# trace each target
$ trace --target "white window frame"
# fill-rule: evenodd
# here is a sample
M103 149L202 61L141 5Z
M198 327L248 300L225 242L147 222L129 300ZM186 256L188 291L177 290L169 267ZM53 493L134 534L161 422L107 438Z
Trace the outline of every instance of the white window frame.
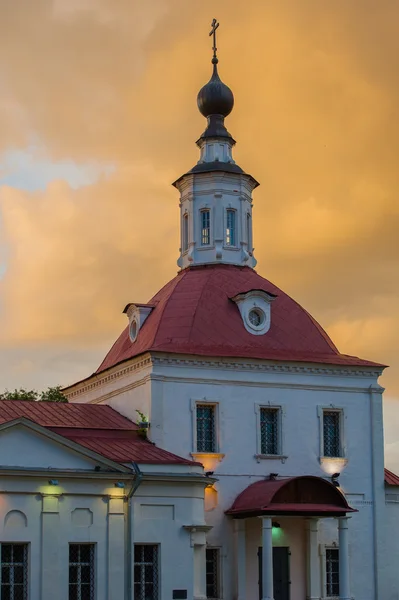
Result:
M3 545L18 546L23 546L26 553L24 557L23 565L26 569L26 586L23 590L24 599L28 600L30 596L30 549L30 545L28 542L10 541L4 541L0 543L0 554ZM0 570L0 595L1 597L2 573L2 567ZM12 599L14 596L14 588L10 588ZM0 561L2 566L8 564ZM14 561L11 565L19 564ZM13 568L11 566L11 571Z
M91 556L93 572L93 587L91 595L92 599L96 598L97 590L97 575L96 562L97 548L95 542L83 542L76 541L68 543L68 574L70 565L71 567L71 562L69 558L70 546L89 546L92 550L92 556ZM68 593L69 591L69 586L74 584L70 581L68 575ZM83 565L84 563L80 560L79 563L75 563L78 565ZM79 593L80 589L78 586L78 597L80 598L81 594ZM81 567L78 572L81 573Z
M231 207L227 207L225 211L225 223L224 246L227 248L233 248L233 249L237 248L238 230L238 219L237 210ZM233 236L230 235L230 239L232 236L234 239L234 243L228 243L227 237L228 223L228 213L230 212L234 214L234 221Z
M200 224L199 222L200 228L199 247L208 249L211 245L212 237L211 239L212 230L211 219L212 221L211 210L209 207L205 206L205 207L200 208L199 212L200 216ZM208 243L203 243L203 214L206 212L210 213L209 214L209 224L208 239Z
M222 547L218 546L207 545L205 550L215 550L217 553L217 586L219 594L217 598L212 598L212 600L221 600L223 597L223 589L222 585L223 581L222 564ZM207 596L207 599L210 600L210 597Z
M338 407L334 405L317 406L317 412L319 420L319 432L320 446L319 450L320 462L335 461L344 465L347 463L345 437L345 411L343 407ZM340 419L339 418L340 438L340 456L335 457L329 456L324 456L324 412L335 412L339 413Z
M189 245L189 225L190 227L189 219L189 215L188 211L185 211L182 216L182 249L181 251L184 255L187 251L188 253Z
M135 542L133 545L133 583L133 597L134 595L135 582L134 571L135 571L134 567L137 565L142 565L146 563L142 562L135 562L135 547L149 546L157 548L156 553L156 588L155 600L160 600L161 596L161 581L162 583L161 574L161 545L158 543L145 543ZM155 576L154 579L155 582Z
M217 400L205 399L191 399L192 423L192 435L193 443L191 455L195 458L203 456L210 456L221 459L225 456L221 452L221 433L220 429L221 415L220 402ZM208 405L214 408L215 428L215 447L214 452L199 452L197 449L197 405Z
M321 600L339 600L339 596L326 596L327 588L327 572L326 555L326 551L331 549L338 550L338 557L339 555L339 547L336 543L326 544L320 545L321 569L321 579L322 591Z
M285 425L284 423L286 414L285 405L268 403L255 403L254 408L256 419L256 450L255 457L258 461L265 459L277 459L284 463L287 458L286 454L284 453L285 447ZM262 454L261 449L261 409L278 410L278 454Z

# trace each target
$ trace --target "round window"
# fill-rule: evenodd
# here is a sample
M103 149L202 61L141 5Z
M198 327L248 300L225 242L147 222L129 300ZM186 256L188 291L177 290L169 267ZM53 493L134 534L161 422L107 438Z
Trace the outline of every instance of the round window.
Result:
M136 320L133 320L130 325L130 329L129 334L130 332L130 338L132 342L134 342L137 336L138 330L138 328Z
M257 308L249 310L248 319L250 323L254 328L258 328L262 326L264 322L265 318L265 315L263 311Z

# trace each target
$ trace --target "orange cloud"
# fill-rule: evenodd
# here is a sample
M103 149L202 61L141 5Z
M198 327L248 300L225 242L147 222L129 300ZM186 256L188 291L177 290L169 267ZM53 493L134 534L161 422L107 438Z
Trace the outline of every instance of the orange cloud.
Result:
M115 164L115 173L89 186L72 191L65 182L55 181L44 191L31 193L4 187L0 192L1 231L8 267L1 283L0 357L7 355L8 367L0 385L17 386L22 382L67 383L89 373L125 324L120 311L128 301L145 301L176 272L178 241L178 196L169 184L198 160L194 142L206 126L195 105L196 92L210 77L209 21L216 15L221 22L219 44L221 78L233 89L237 104L226 125L238 141L235 160L262 183L255 193L255 243L259 272L292 294L328 329L341 351L392 364L383 381L392 396L399 395L399 350L395 341L399 328L398 228L399 83L397 65L399 4L394 0L328 3L309 0L279 2L220 0L214 16L215 3L208 0L198 3L175 0L153 0L150 4L127 1L21 0L0 5L0 153L12 147L23 148L36 135L52 159Z

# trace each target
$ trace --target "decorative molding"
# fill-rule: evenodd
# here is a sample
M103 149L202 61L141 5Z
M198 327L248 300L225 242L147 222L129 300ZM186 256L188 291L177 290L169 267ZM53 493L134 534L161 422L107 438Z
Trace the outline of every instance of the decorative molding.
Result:
M274 364L231 362L224 360L210 360L195 358L185 358L173 356L164 357L152 356L152 361L154 366L161 365L159 366L169 365L184 366L204 368L220 368L234 370L281 373L310 374L334 376L363 377L379 377L382 373L382 369L372 371L366 370L372 367L365 367L364 370L353 367L352 368L330 365L332 366L316 366L307 364L301 365L297 363Z
M258 463L262 460L276 460L281 461L282 464L284 464L288 458L288 456L284 455L278 455L258 454L253 455L256 459Z
M95 374L91 377L83 381L64 388L63 392L68 399L71 399L80 395L88 392L105 384L139 370L153 365L153 361L150 355L147 354L140 357L138 361L137 358L131 359L135 362L130 362L121 367L117 370L109 372L108 370L103 373ZM67 389L71 389L70 393Z
M369 366L362 369L353 367L329 366L316 366L307 364L289 363L278 364L274 363L242 362L214 359L183 357L175 355L159 356L147 353L138 357L134 357L121 366L117 366L103 373L95 374L90 378L65 388L64 393L68 400L72 400L111 382L127 376L131 373L150 367L163 366L172 366L203 369L220 369L232 371L284 374L315 375L352 378L378 378L382 373L382 369L372 371ZM259 387L291 387L297 389L362 392L369 391L370 386L360 387L342 386L338 389L334 386L305 384L283 384L268 382L244 382L232 380L217 380L213 378L208 378L201 380L209 383L226 385L230 383L238 386L245 385ZM151 373L140 381L95 399L91 403L100 403L106 399L138 385L145 383L148 379L162 381L176 380L190 382L200 382L201 378L187 378L175 376L157 375ZM380 393L384 389L377 386L375 389Z
M212 453L208 452L192 452L191 455L194 459L196 461L201 463L201 459L215 459L219 461L220 463L225 456L225 454L224 453L220 453L216 452Z

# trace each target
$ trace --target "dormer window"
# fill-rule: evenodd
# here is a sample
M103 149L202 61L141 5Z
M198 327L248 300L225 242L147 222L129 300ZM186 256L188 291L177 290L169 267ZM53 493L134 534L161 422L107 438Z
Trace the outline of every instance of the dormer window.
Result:
M236 211L232 209L227 209L226 214L226 246L236 246Z
M202 246L209 245L210 243L210 211L209 209L205 209L201 211L201 244Z
M237 305L241 315L245 329L250 333L254 335L264 335L270 329L271 323L271 304L275 297L275 296L262 290L251 290L251 291L237 295L231 298Z
M129 323L129 336L131 343L135 342L138 336L139 332L145 321L155 306L148 304L139 304L129 303L125 308L123 312L128 315Z

